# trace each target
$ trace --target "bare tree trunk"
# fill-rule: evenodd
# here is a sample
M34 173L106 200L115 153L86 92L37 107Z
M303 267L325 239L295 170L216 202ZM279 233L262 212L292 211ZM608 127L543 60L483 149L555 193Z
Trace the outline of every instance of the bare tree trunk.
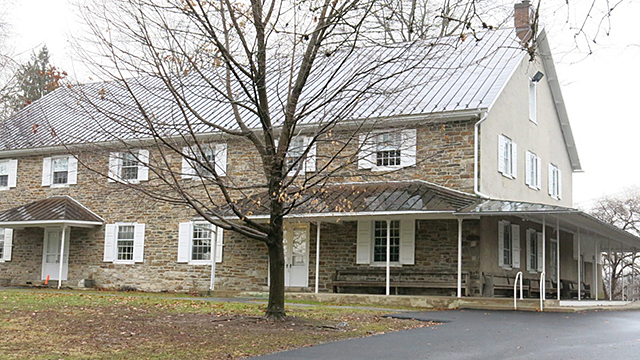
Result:
M268 246L269 256L269 265L270 277L269 296L267 308L265 315L267 319L274 320L282 320L286 315L284 306L285 300L285 292L284 275L285 265L284 250L282 238L282 234L276 235L279 239L273 239Z

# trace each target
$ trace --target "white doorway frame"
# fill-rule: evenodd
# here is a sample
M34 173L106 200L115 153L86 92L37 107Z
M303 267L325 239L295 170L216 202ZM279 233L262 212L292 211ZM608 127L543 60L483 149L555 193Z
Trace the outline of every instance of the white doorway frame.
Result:
M50 281L55 280L59 280L66 281L68 277L69 253L70 233L69 229L67 227L67 231L63 231L63 229L58 227L53 228L45 228L44 232L43 245L42 259L41 270L41 279L46 281L45 266L46 264L47 246L49 235L49 233L53 231L60 232L61 239L64 234L65 242L63 258L67 260L65 263L63 260L63 270L67 270L62 272L62 279L58 279L59 275L59 271L56 270L53 275L55 276L50 276Z

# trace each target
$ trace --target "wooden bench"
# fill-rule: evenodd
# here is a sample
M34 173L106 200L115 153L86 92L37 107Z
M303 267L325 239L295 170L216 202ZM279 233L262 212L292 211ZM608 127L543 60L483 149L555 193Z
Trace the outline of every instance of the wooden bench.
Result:
M407 288L436 289L444 289L457 290L457 272L435 271L431 271L415 269L401 269L395 268L391 270L390 279L390 287L395 294L398 294L398 289ZM337 270L333 278L332 285L335 293L343 292L347 288L379 288L384 289L386 286L386 269L382 267L380 268L367 268L341 269ZM462 292L465 296L469 294L469 272L463 272L462 277Z
M557 297L557 283L549 279L545 279L545 293L547 299L551 299ZM529 285L530 297L536 298L540 298L540 280L536 278L537 279L525 279Z
M484 286L483 297L495 297L497 292L506 296L513 296L515 276L513 277L508 275L498 274L483 274L484 278ZM523 281L523 292L524 296L528 296L530 293L530 288L529 284L525 281ZM520 285L518 284L517 291L519 295Z
M571 280L561 280L562 289L561 290L561 297L566 298L572 299L578 297L578 282ZM581 299L590 298L591 296L590 286L583 282L580 291Z

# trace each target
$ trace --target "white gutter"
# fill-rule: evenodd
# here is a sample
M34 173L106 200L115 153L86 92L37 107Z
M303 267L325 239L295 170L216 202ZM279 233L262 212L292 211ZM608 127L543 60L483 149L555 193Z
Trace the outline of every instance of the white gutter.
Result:
M489 196L484 194L479 191L479 158L478 160L479 154L479 128L481 123L485 121L488 117L488 112L484 110L481 114L480 120L476 122L474 129L474 193L480 197L489 198Z
M14 221L0 222L0 227L32 227L55 226L87 227L102 226L103 222L72 220L35 220L33 221Z

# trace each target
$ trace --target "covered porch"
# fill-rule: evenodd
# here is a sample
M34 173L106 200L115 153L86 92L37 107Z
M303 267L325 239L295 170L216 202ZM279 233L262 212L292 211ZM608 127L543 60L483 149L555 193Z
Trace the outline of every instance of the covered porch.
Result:
M4 266L0 275L6 283L35 284L43 281L48 285L52 280L59 289L68 277L69 267L69 256L72 240L72 229L88 229L100 227L104 224L104 220L99 216L69 196L55 196L12 208L0 213L0 232L4 233L3 242L2 262Z

